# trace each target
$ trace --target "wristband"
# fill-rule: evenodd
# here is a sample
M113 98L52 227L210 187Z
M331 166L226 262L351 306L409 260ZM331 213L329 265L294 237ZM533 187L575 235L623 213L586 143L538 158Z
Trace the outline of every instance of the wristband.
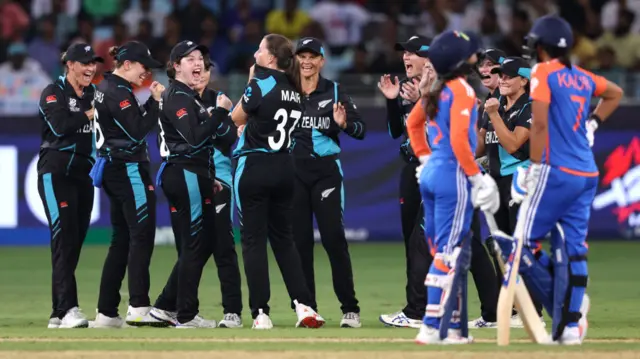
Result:
M589 117L589 119L593 119L598 125L599 127L602 123L602 119L599 116L594 113L592 113Z

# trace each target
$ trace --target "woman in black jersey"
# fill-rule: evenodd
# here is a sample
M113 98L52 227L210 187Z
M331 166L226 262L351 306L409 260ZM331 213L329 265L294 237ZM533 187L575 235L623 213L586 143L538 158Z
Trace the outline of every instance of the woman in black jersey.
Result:
M39 105L40 117L42 121L42 140L37 167L38 171L38 190L44 206L51 234L52 288L52 310L48 328L75 328L88 326L88 321L79 309L75 273L83 243L89 227L94 195L94 191L89 173L95 161L94 156L93 122L94 116L93 100L95 87L91 83L96 72L96 62L103 62L102 58L96 56L91 46L83 43L77 43L70 46L62 56L65 74L44 89L41 95Z
M125 322L132 325L153 325L161 322L149 316L150 306L149 292L150 284L149 268L154 246L156 219L156 203L155 190L150 170L146 136L157 123L159 112L159 102L164 86L154 81L150 87L151 95L144 105L140 105L133 91L133 85L140 87L152 68L159 68L163 65L152 58L146 45L136 41L131 41L119 47L112 47L109 54L115 59L115 71L106 74L104 79L97 87L95 98L96 145L98 152L98 159L91 173L95 186L104 189L110 201L110 217L113 229L113 234L101 277L97 316L91 327L102 328L123 327ZM126 271L128 275L129 305L125 321L117 314L121 298L120 290Z
M159 137L161 154L163 161L156 180L168 199L171 208L175 208L177 215L172 217L173 225L178 228L181 251L177 262L163 291L150 313L155 318L175 325L180 328L213 328L217 325L216 321L203 319L198 313L198 288L204 266L211 255L216 241L214 196L216 192L222 189L220 183L215 180L215 168L213 162L214 151L213 138L218 128L228 115L232 105L231 101L224 95L217 96L216 108L207 108L195 89L202 81L204 69L204 59L208 54L208 49L191 41L182 41L172 48L169 67L175 69L175 79L163 94L160 105Z
M235 196L242 223L242 235L243 257L254 329L269 329L273 327L269 314L270 289L268 268L267 241L270 242L298 317L297 326L317 328L324 324L324 320L307 304L311 302L311 295L304 278L301 261L293 240L292 228L295 168L291 150L291 135L302 115L300 75L298 62L294 55L293 47L290 40L280 35L271 34L264 37L255 55L256 63L250 71L250 79L240 104L236 106L231 117L238 127L245 126L233 155L238 161L234 182Z

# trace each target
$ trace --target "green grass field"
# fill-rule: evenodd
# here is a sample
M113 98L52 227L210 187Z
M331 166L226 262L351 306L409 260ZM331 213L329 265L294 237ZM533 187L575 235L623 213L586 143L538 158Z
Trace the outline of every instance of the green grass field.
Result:
M288 298L277 266L272 257L270 268L272 292L271 315L275 328L267 332L252 331L248 313L246 284L243 288L245 329L188 330L141 328L114 330L83 329L69 330L46 330L50 306L50 257L48 247L0 248L0 357L99 357L113 355L138 358L153 355L163 357L179 350L182 355L203 357L246 357L262 350L262 355L284 358L319 357L421 357L425 355L449 357L455 353L456 357L520 357L561 356L565 358L579 355L583 359L587 356L640 357L640 279L639 242L595 242L590 245L589 263L590 279L588 291L592 299L587 343L578 348L537 346L526 342L524 330L512 330L514 344L500 349L495 345L495 329L472 330L476 343L462 347L423 347L412 343L417 330L384 327L378 320L379 313L397 311L404 303L404 257L402 244L352 244L350 248L355 272L356 292L361 304L363 329L339 329L339 304L333 293L327 256L321 246L316 247L316 270L319 311L327 320L325 327L315 330L294 328L296 314L289 309ZM101 270L107 246L85 246L77 273L80 304L90 320L94 318ZM219 320L222 315L219 286L212 259L207 266L200 289L201 314L207 318ZM177 255L172 247L156 247L152 262L152 302L160 291ZM470 282L470 318L475 318L479 312L475 289ZM121 315L126 313L127 287L126 279L122 289Z

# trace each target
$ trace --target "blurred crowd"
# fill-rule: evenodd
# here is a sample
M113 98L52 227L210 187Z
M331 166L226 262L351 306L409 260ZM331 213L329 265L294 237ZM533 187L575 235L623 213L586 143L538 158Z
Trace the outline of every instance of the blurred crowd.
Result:
M222 78L237 72L245 73L253 62L253 54L265 33L279 33L293 39L305 36L312 36L323 40L327 46L324 76L339 81L343 74L404 73L402 58L394 49L395 42L419 34L431 37L447 29L474 31L482 35L484 47L500 47L510 55L519 55L523 39L532 23L538 16L557 12L572 24L576 38L573 54L573 62L597 72L623 76L626 72L640 70L640 0L0 0L0 97L9 90L3 77L22 73L30 75L25 81L38 82L60 76L62 69L58 54L72 42L83 41L92 44L99 55L108 60L108 47L134 39L147 43L156 59L167 61L171 47L185 38L210 47L215 67L215 76ZM112 63L108 61L98 69L100 74L111 69ZM18 84L13 80L13 91Z

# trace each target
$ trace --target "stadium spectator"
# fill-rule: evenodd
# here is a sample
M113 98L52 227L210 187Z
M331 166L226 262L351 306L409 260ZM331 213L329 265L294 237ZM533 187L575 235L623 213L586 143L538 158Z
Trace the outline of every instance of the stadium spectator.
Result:
M179 24L181 24L181 39L195 39L200 38L201 24L207 16L214 16L212 12L202 4L202 0L189 0L189 3L183 8L178 9L174 14Z
M420 35L425 37L432 38L445 30L448 26L448 20L441 3L437 1L419 0L418 4L420 13L416 32Z
M22 37L22 33L28 29L30 22L29 16L21 6L16 1L10 0L0 0L0 39L16 40Z
M480 30L481 40L485 48L496 48L499 43L503 42L505 38L499 27L497 14L494 8L486 7L480 25Z
M511 28L509 32L501 42L499 42L497 47L503 50L509 56L520 56L522 52L522 47L524 43L524 38L527 34L531 26L530 18L527 12L521 9L519 9L514 12L512 19Z
M633 22L632 21L631 31L635 33L640 33L640 21L637 21L637 17L640 13L640 0L611 0L607 1L602 8L600 16L600 21L605 31L614 31L619 22L620 10L627 10L633 12L636 16Z
M201 34L199 43L209 49L211 61L213 62L214 66L212 70L218 73L222 73L226 74L228 70L228 65L230 45L227 38L219 33L218 20L213 16L206 16L202 23Z
M69 40L63 46L63 48L67 48L71 43L81 42L93 45L94 35L94 29L95 29L93 21L89 18L84 18L78 21L77 31L70 35L66 40Z
M309 14L313 20L321 24L326 35L326 43L334 52L339 53L349 46L354 46L360 43L362 38L362 28L370 19L370 15L365 8L351 0L325 0L312 7Z
M231 59L232 69L240 71L245 71L255 63L254 56L255 51L257 50L263 37L262 25L263 24L256 20L250 20L246 25L242 36L237 43L233 45L231 54L228 54Z
M614 48L616 52L616 64L625 69L632 70L640 70L640 35L637 33L632 33L631 30L632 25L635 20L635 15L631 10L622 9L618 16L618 23L615 29L606 31L597 43L599 47L604 46L610 46Z
M285 0L285 6L283 10L275 9L268 13L265 26L266 26L266 33L277 33L287 37L293 41L299 38L302 31L308 24L311 20L306 12L298 8L299 0Z
M113 24L119 17L119 15L122 11L122 1L87 0L82 0L81 14L89 15L97 24Z
M69 36L77 31L78 25L77 15L78 15L80 8L79 0L52 0L51 11L50 13L56 18L56 27L55 25L56 41L60 44L64 44L68 41ZM49 7L42 6L46 9Z
M574 36L574 45L571 51L571 58L573 63L586 68L591 68L596 57L597 53L597 47L595 43L585 35L584 28L585 28L584 23L577 23L572 25Z
M164 31L164 15L153 8L151 0L140 0L138 6L130 6L128 10L126 10L122 17L123 22L127 25L129 36L136 36L139 31L139 24L144 20L150 21L153 25L153 37L161 37Z
M28 44L28 53L30 57L38 61L49 77L54 78L60 75L62 71L61 64L59 60L60 46L61 44L55 39L55 30L56 24L55 19L55 15L45 15L38 20L38 35Z
M51 81L40 65L37 61L28 57L27 47L25 43L21 42L14 42L8 47L7 52L8 60L0 65L0 116L34 116L38 114L38 104L41 92Z
M120 46L127 42L128 38L127 29L124 23L119 19L115 23L112 28L112 36L102 41L97 42L94 46L95 51L97 56L99 56L105 59L109 58L109 49L114 46ZM100 74L104 71L111 71L113 68L113 61L106 61L103 66L98 66L98 71L95 77L97 78L102 75ZM103 71L99 71L101 67Z
M370 70L375 73L395 74L404 72L404 63L401 57L399 57L397 52L394 47L398 37L397 22L391 19L387 19L379 28L378 36L375 41L375 54L370 66Z
M222 19L222 28L227 29L230 40L234 43L241 41L245 36L244 32L247 31L246 27L251 20L263 21L264 15L254 10L251 4L248 0L238 0L235 5L226 11ZM255 50L257 50L256 46Z
M30 14L31 18L37 20L44 16L57 13L63 13L71 17L76 17L80 10L81 5L79 0L31 0Z
M154 43L155 39L153 35L154 29L153 23L147 19L145 19L140 21L138 25L138 31L137 35L133 37L136 40L143 43L148 46L150 46Z
M161 62L166 64L168 62L171 49L179 42L182 40L181 33L181 24L175 14L173 14L166 17L164 22L165 26L165 31L162 37L158 38L150 47L153 56Z

